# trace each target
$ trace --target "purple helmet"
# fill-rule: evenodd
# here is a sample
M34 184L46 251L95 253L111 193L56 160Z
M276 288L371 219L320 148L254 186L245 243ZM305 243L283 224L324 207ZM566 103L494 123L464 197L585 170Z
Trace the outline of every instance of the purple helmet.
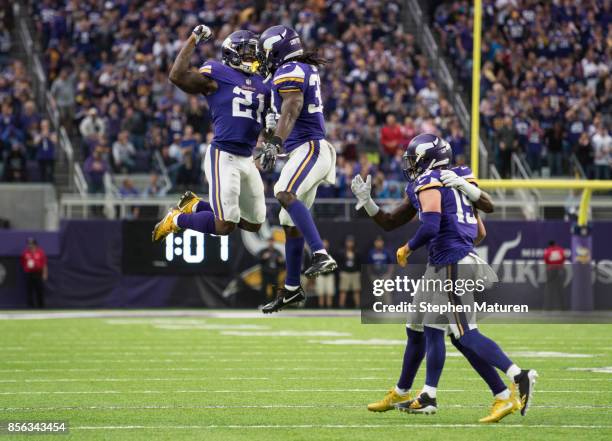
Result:
M446 168L450 166L452 158L452 150L448 142L433 134L419 134L411 140L403 156L403 171L404 175L409 181L413 181L422 174L430 170L440 168Z
M235 69L241 70L247 73L253 73L257 72L261 61L257 37L253 32L246 30L240 30L232 33L222 42L222 62Z
M303 54L303 47L298 33L293 29L289 27L281 25L277 25L266 29L261 35L259 39L261 52L265 61L265 67L272 73L283 63Z

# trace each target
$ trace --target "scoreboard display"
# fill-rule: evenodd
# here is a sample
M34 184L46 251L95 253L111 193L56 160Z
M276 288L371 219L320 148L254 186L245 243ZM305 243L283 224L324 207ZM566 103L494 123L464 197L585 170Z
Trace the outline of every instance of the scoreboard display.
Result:
M191 230L186 230L168 235L163 242L152 243L150 234L156 222L146 221L124 221L122 228L122 270L124 274L159 275L226 274L229 269L228 261L230 257L230 238L226 236L215 236L207 235Z

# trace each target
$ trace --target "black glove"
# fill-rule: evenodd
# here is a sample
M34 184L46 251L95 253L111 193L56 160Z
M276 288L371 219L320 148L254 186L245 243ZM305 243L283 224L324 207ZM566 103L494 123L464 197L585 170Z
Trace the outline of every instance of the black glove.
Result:
M260 156L260 162L261 166L264 171L270 171L274 169L275 163L278 155L282 149L282 139L277 136L272 136L272 137L264 141L262 147L262 152Z

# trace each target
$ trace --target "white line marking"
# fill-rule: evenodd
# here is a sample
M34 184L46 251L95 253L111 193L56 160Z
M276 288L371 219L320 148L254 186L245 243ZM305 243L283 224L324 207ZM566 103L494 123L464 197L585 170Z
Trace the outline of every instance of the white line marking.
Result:
M0 411L63 411L86 410L186 410L209 409L289 409L293 408L304 409L334 408L341 409L364 409L366 405L337 405L333 404L301 405L281 404L263 405L213 405L188 406L158 405L124 406L119 405L103 406L72 406L50 407L14 407L0 408ZM533 405L529 408L552 409L572 409L601 410L606 411L612 407L604 405L600 406L584 405L566 406L544 405ZM473 409L482 409L488 407L485 405L451 405L443 405L444 408Z
M164 390L135 390L119 391L113 390L91 391L1 391L0 395L27 395L68 394L123 394L127 395L134 394L162 394L169 393L192 394L236 393L236 390L224 389L217 390L205 389L197 389L195 390L176 390L172 391ZM365 389L361 388L347 389L316 389L262 389L240 390L241 393L265 394L314 392L319 393L369 392L382 393L383 391L379 388L375 388ZM538 394L548 393L589 394L612 394L612 391L602 390L537 390ZM451 393L480 392L489 392L483 389L476 390L474 389L441 389L440 392Z
M184 430L207 429L332 429L367 428L376 429L401 428L486 428L490 429L523 428L552 428L575 429L607 429L612 428L612 425L578 425L530 424L500 424L496 425L474 424L408 424L348 424L344 425L324 424L273 425L173 425L163 426L159 425L151 426L140 425L120 426L81 426L71 427L71 430L168 430L182 429Z
M319 331L279 330L277 331L221 331L220 334L227 336L269 337L314 337L318 336L325 337L339 337L350 336L352 333L325 330Z

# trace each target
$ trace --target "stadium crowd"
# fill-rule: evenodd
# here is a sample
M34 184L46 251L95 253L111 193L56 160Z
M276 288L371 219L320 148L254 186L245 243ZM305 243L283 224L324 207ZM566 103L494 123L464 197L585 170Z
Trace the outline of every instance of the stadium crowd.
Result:
M10 31L14 25L10 5L0 1L0 180L7 182L16 182L35 181L52 182L54 178L55 149L57 142L57 136L51 128L48 120L44 119L36 105L29 74L24 64L13 56L14 42Z
M579 2L568 0L541 1L537 0L483 0L482 73L480 110L488 144L494 149L497 167L505 178L510 175L510 156L513 151L524 154L533 172L538 173L547 164L552 175L568 174L570 170L569 158L574 154L588 178L611 179L612 139L610 131L612 124L612 40L612 4L605 0L586 0ZM433 20L442 47L453 61L462 84L471 84L472 56L472 22L471 1L443 1L435 10Z
M65 124L80 134L85 162L97 164L96 171L146 172L152 169L151 155L158 150L177 188L197 185L200 181L200 154L212 135L204 97L185 96L168 82L167 73L184 40L196 24L203 23L214 29L214 44L200 45L192 62L200 65L206 58L217 57L220 44L229 33L239 28L246 28L258 33L273 24L290 24L297 29L308 48L317 48L330 63L323 69L322 86L329 139L338 150L338 184L332 188L321 189L325 196L346 196L350 179L357 172L371 172L375 177L378 197L401 197L400 149L416 133L422 131L440 131L449 138L460 161L463 156L466 140L449 104L438 89L424 57L418 52L412 36L403 30L399 22L401 15L399 2L377 1L360 2L308 1L261 2L245 1L201 1L179 2L174 0L129 2L116 0L60 1L46 0L36 6L45 53L45 63L53 93ZM256 13L255 3L265 3L265 9ZM272 175L264 177L268 185L275 179Z

